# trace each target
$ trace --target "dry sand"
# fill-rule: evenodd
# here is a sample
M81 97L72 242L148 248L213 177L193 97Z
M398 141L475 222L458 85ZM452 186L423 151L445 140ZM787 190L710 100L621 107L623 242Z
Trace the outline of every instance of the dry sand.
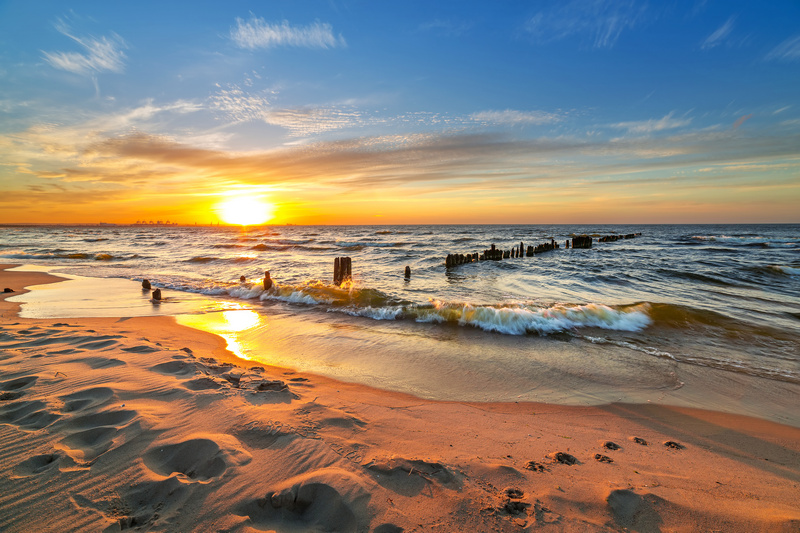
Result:
M341 531L407 532L416 531L800 531L800 429L750 418L660 405L614 405L581 408L536 404L482 404L434 402L235 359L219 337L179 325L170 317L38 320L18 319L18 305L1 300L0 312L0 531ZM2 271L0 286L16 289L58 279L46 274Z

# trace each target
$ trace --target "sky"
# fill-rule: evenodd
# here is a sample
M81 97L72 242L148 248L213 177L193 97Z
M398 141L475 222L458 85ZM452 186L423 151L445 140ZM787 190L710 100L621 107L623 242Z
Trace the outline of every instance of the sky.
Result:
M268 204L275 224L800 223L800 4L797 0L751 1L652 1L620 0L383 2L276 0L220 2L89 2L0 0L0 223L131 223L161 219L188 225L220 222L220 203L241 196Z

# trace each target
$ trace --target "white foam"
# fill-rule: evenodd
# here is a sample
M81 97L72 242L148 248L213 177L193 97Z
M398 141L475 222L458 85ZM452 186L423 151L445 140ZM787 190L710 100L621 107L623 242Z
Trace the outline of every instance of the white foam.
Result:
M443 320L454 319L461 325L470 325L488 331L514 335L522 335L529 333L545 334L585 327L594 327L604 329L622 331L640 331L648 326L652 321L646 311L646 304L622 310L599 304L589 304L577 306L555 306L548 308L531 309L527 307L499 307L463 305L457 306L435 302L436 312ZM423 321L435 321L429 315Z
M403 307L387 307L377 308L368 306L363 308L355 308L351 307L345 308L334 308L328 309L328 312L341 312L353 316L358 316L371 318L377 320L395 320L403 316Z
M260 297L264 291L263 286L258 285L254 286L247 284L242 284L242 285L228 289L228 293L230 296L242 299L252 299Z

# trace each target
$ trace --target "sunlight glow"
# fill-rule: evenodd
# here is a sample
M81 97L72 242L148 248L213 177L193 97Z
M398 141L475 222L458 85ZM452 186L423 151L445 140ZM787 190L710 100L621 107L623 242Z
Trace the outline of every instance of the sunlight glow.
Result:
M252 328L259 324L260 318L257 312L252 310L243 309L239 310L228 310L221 312L227 324L227 330L233 332L240 332Z
M270 220L274 215L274 205L262 201L256 198L245 196L238 196L229 198L217 205L216 209L220 217L225 223L239 225L256 225L263 224Z

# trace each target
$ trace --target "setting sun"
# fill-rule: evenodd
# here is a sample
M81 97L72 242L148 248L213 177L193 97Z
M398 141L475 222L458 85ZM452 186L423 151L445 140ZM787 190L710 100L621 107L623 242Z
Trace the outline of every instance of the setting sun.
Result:
M218 204L217 211L221 219L228 224L243 225L256 225L263 224L271 219L274 214L274 207L273 205L251 197L242 196L230 198Z

